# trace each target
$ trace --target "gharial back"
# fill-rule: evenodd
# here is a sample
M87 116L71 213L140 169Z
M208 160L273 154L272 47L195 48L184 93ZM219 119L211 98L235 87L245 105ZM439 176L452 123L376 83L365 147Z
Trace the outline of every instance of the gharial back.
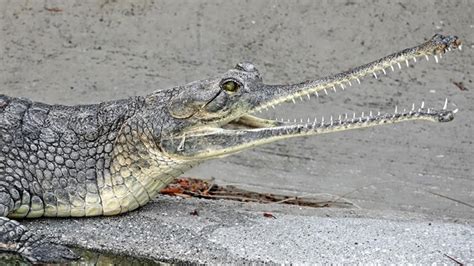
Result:
M14 98L0 94L0 216L19 217L64 216L87 216L112 214L128 211L131 207L117 205L116 201L110 207L104 197L114 190L113 185L119 186L124 180L115 180L110 170L114 159L113 154L119 154L124 150L114 151L114 145L123 126L144 104L143 98L133 98L92 105L69 106L51 105L35 102L22 98Z

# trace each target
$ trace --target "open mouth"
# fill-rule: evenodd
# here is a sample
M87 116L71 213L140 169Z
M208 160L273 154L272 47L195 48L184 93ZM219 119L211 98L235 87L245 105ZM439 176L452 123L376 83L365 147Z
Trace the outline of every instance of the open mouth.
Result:
M249 148L284 139L343 131L413 120L426 120L436 122L447 122L453 120L457 109L452 110L448 108L448 100L439 108L433 108L426 106L424 102L407 109L400 109L394 105L395 111L390 113L373 112L371 111L355 115L342 114L335 117L307 120L281 121L265 119L252 115L285 102L294 102L298 99L317 97L360 84L363 79L371 76L376 79L391 72L422 60L431 60L437 63L446 53L455 50L461 50L461 41L455 36L443 36L437 34L428 41L422 44L387 56L380 59L344 72L316 80L290 85L269 85L261 83L256 84L257 88L251 91L251 102L255 107L228 122L215 126L209 126L170 137L162 140L162 148L176 156L198 160L225 156Z
M229 129L252 129L278 127L302 127L314 130L319 129L321 133L343 129L374 126L379 124L394 123L409 120L427 120L435 122L447 122L452 120L458 109L449 110L447 98L441 108L431 108L426 106L424 101L417 105L413 104L410 109L400 109L395 105L393 113L363 112L359 115L342 114L336 117L308 120L280 121L263 119L249 114L267 110L285 102L294 102L306 98L317 97L359 85L364 78L371 77L378 79L382 76L411 65L421 60L433 61L438 63L446 53L455 50L462 49L461 41L455 36L444 36L437 34L428 41L422 44L387 56L372 62L335 75L330 76L314 81L309 81L294 85L272 85L273 89L284 96L269 99L256 107L248 114L232 121L223 127Z

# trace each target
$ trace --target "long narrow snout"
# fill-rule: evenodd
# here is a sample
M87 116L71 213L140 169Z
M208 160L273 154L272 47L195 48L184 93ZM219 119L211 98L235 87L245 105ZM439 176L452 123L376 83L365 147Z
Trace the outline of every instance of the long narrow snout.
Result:
M430 55L437 62L442 55L447 52L461 47L461 42L457 36L445 36L436 34L428 41L412 48L408 48L396 53L391 54L377 60L358 67L353 68L347 71L319 79L304 82L292 85L264 85L257 92L255 106L253 112L260 111L279 104L286 101L290 101L300 97L310 97L310 95L319 96L319 94L327 94L329 90L335 90L340 89L342 90L355 84L360 84L363 77L372 75L376 78L390 71L394 71L396 68L401 69L403 65L409 66L411 63L415 63L419 60L425 58L429 60Z

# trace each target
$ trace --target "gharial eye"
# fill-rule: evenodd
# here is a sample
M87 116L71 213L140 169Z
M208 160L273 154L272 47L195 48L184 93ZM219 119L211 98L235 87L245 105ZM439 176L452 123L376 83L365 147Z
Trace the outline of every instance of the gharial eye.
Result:
M224 90L228 92L235 92L239 89L240 85L240 84L235 81L231 80L227 80L229 81L226 81L221 84L221 88Z

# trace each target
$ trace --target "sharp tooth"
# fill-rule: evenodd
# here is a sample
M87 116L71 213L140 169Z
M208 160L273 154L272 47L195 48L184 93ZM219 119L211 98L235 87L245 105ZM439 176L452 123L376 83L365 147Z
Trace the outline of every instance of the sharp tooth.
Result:
M316 116L313 122L313 126L315 126L317 122L317 119Z
M409 67L409 63L407 59L404 61L406 62L406 66Z
M446 97L445 102L443 108L443 110L446 110L447 108L448 100Z
M438 55L434 55L434 57L437 64L439 61L438 57L436 56Z
M427 55L425 55L426 60L429 61L429 56Z
M299 97L302 102L303 100L303 99L300 95Z
M424 103L425 104L423 100L421 104L421 109L425 108L424 107Z
M442 54L440 52L439 56L440 60L442 58Z
M401 66L399 62L397 62L398 68L401 69Z
M307 124L309 124L310 120L309 116L307 119Z
M328 94L328 93L325 87L324 90L324 91L327 96Z
M359 118L359 122L362 122L363 120L362 116L360 117Z
M352 117L353 121L356 117L355 111L353 114L353 119Z
M351 85L352 87L352 84L350 80L348 82L350 87Z
M296 117L294 120L294 123L296 123Z
M457 108L451 112L455 113L454 114L458 112L460 110Z
M361 79L357 78L356 79L359 85L360 84L361 84L360 80Z
M314 92L317 98L319 98L319 95L317 91Z
M333 126L333 118L331 115L330 120L330 125Z
M395 70L393 66L394 65L390 65L392 71L394 71Z
M448 47L448 51L451 52L452 48L451 50L451 47Z
M321 126L325 125L324 124L324 117L323 115L321 122Z
M379 79L378 78L375 72L373 72L373 74L375 78L375 79Z
M412 107L412 112L415 108L415 104L413 102Z
M274 109L275 109L275 106L273 105L269 105Z
M301 117L300 119L300 123L303 123L303 119Z
M341 121L342 115L339 115L338 120Z
M417 61L416 57L413 57L413 58L414 63L418 62Z
M336 91L336 87L334 85L332 88L335 93Z
M295 100L293 99L295 98L291 98L292 102L295 104L296 104Z
M370 111L369 114L370 117L374 116L373 115L372 111Z
M343 84L341 82L340 87L343 89L341 90L345 90L345 88ZM335 88L334 87L334 89L335 89Z
M398 111L398 106L396 104L394 113L396 114Z
M377 116L380 116L381 114L380 110L379 112L378 110Z
M311 95L307 94L306 95L308 99L309 100L310 100L310 96Z
M458 48L461 52L462 49L462 45L459 45Z
M385 76L387 74L384 68L382 68L382 70Z
M348 114L346 112L345 114L345 120L349 119L348 118Z
M430 115L431 110L429 107L427 110L428 115L429 113Z

